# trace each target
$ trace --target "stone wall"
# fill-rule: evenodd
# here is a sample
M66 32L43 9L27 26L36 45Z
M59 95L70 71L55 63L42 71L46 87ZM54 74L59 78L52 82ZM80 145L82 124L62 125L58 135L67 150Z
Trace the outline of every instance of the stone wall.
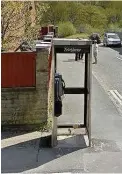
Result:
M19 88L13 89L8 89L2 88L1 95L1 118L2 126L9 125L30 125L30 124L34 125L43 123L47 121L48 113L48 57L49 51L45 49L37 52L36 63L36 88L23 88L17 89Z
M53 114L54 108L54 65L52 59L51 60L51 65L50 69L51 67L50 74L49 88L48 93L48 128L50 129L52 126L52 119L54 112Z

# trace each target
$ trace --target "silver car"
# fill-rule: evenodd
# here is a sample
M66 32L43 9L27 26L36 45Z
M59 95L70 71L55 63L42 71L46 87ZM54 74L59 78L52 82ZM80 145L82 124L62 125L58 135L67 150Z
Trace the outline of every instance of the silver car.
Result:
M48 35L52 35L54 38L54 32L48 32L47 36Z
M113 46L111 45L115 46L113 45L117 46L120 46L121 48L121 40L118 35L119 34L113 33L106 33L104 34L103 45L106 46Z
M45 43L46 42L51 42L53 38L53 35L44 35L43 39Z

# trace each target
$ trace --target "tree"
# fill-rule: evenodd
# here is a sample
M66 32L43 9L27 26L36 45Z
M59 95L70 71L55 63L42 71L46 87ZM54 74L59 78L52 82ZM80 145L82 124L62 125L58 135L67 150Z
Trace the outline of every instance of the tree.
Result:
M48 2L44 3L44 5L47 9L48 10L43 10L43 14L41 9L40 13L42 17L40 21L40 23L47 24L51 24L55 25L60 22L63 21L67 21L67 12L66 3L58 1L59 2L53 1L52 2L50 1L51 2L46 3Z
M122 2L116 1L117 2L111 1L78 1L74 2L70 1L65 1L65 3L61 1L46 1L48 2L40 1L2 1L1 4L1 18L2 46L9 47L9 45L14 45L16 46L21 38L26 38L30 40L31 40L37 37L39 28L43 25L52 24L56 25L61 22L66 22L68 21L72 23L75 28L79 31L80 27L88 26L89 30L89 31L93 29L100 29L101 31L105 28L107 28L110 24L118 26L121 26L122 16Z
M24 2L18 1L20 2L14 1L2 1L1 6L1 24L2 42L2 46L7 46L12 42L14 43L15 41L23 36L26 29L27 26L28 28L28 25L26 25L25 17L28 16L29 16L29 4L25 4ZM28 20L29 22L29 17Z
M2 38L1 36L2 43L2 47L8 48L12 46L12 47L16 47L20 42L21 38L22 39L30 40L37 37L39 27L38 24L38 18L41 16L38 16L36 7L37 3L33 1L2 1L1 8L1 28ZM10 48L11 50L16 49L14 48Z

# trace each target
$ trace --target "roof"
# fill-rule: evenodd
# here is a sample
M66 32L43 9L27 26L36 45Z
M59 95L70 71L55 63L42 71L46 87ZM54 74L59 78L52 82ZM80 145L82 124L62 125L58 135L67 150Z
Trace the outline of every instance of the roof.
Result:
M58 38L53 38L53 44L56 45L92 45L92 41L91 41L87 39L72 39Z
M44 35L44 37L51 37L52 39L53 35L49 34L48 35Z
M111 35L116 35L116 33L105 33Z
M36 44L36 48L50 48L51 46L51 44Z

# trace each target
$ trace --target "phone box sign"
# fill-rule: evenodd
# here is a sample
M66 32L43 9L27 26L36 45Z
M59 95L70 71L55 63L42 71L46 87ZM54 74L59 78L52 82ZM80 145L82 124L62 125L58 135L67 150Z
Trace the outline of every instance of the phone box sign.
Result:
M89 53L90 52L90 48L87 44L87 46L83 46L77 45L79 46L68 46L64 45L66 46L61 45L59 46L55 46L55 52L58 53Z
M64 52L68 52L69 54L69 52L74 53L75 52L80 53L82 49L80 48L74 48L64 47Z

